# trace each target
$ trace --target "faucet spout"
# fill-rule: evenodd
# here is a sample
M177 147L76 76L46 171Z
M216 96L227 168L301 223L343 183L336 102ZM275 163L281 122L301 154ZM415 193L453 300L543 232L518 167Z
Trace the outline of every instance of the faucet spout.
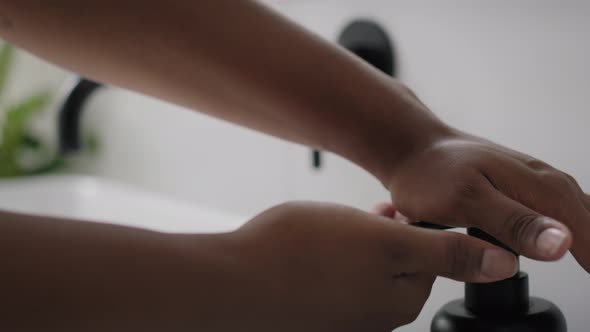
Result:
M79 150L82 146L81 129L80 121L82 116L82 111L90 96L97 90L104 85L84 78L80 78L66 93L65 100L59 112L58 119L58 136L60 153L64 155L70 154Z

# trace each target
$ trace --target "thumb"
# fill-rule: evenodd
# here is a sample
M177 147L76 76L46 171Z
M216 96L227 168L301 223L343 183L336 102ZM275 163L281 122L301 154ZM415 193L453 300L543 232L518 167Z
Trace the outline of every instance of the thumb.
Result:
M538 260L553 261L563 257L572 244L572 236L567 226L546 216L541 215L529 208L495 191L491 191L480 196L476 204L465 212L472 214L472 219L477 227L485 231L510 247L517 252L530 258Z
M422 229L407 226L407 232L404 236L405 244L409 250L407 265L411 273L423 273L441 276L460 281L476 283L482 283L500 281L514 276L518 270L518 264L516 256L509 252L479 239L459 233Z

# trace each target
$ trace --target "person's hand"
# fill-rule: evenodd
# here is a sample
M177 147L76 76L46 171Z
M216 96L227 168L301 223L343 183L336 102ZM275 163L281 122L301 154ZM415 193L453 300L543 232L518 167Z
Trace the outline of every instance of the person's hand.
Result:
M550 261L561 258L570 248L580 265L590 272L590 200L572 177L537 159L470 135L453 131L450 135L435 140L424 148L416 151L397 166L389 177L382 180L391 192L397 209L411 220L419 220L455 226L477 227L496 237L519 253L534 259Z
M247 322L253 331L317 331L384 332L414 321L429 296L434 279L438 275L464 281L489 282L507 278L515 273L517 264L514 255L483 241L457 233L426 230L396 222L385 215L379 216L343 206L307 203L289 203L263 213L231 235L234 245L226 254L240 265L236 273L241 291L234 300L241 301L240 309L231 315L244 315L242 319L234 317L236 321Z

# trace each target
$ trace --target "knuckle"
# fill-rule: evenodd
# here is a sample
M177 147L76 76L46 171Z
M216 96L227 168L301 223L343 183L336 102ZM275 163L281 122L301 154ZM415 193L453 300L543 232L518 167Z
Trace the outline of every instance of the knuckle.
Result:
M526 160L525 163L528 167L534 170L544 170L550 168L550 166L546 163L538 159L534 158L530 158Z
M448 197L450 201L448 207L454 211L460 211L472 205L473 201L477 200L481 196L482 192L482 188L477 184L473 182L463 182L456 185L453 189Z
M571 183L577 183L577 182L574 177L569 174L565 172L561 172L563 171L559 172Z
M564 180L569 188L573 188L581 190L581 188L579 184L575 178L569 174L564 172L560 172L564 178Z
M456 189L458 191L456 192L458 197L460 197L464 199L471 200L477 198L478 198L479 194L481 193L480 186L471 182L461 183Z
M511 240L512 245L519 251L524 248L527 241L532 235L538 220L538 216L532 213L528 213L514 212L506 221L503 228L505 233Z
M403 94L405 94L415 98L417 98L417 97L413 90L411 89L405 84L400 81L394 81L392 82L394 89L395 89Z
M576 198L583 194L583 190L574 177L564 172L557 170L552 170L543 174L541 179L545 186L544 188L547 193L549 198L559 198L561 201L565 197L572 199L571 202L576 202ZM564 213L566 215L570 215L571 210L569 212L566 203L554 208L556 212Z
M449 238L446 244L447 248L446 255L446 265L448 269L448 273L450 278L458 278L467 274L473 266L471 262L470 255L470 251L465 241L463 241L459 234L450 234Z
M567 188L571 187L572 183L572 182L569 175L563 172L559 171L555 171L554 174L554 179L556 186L560 187L561 188Z
M542 176L543 178L553 189L562 189L571 187L575 181L571 176L561 171L555 170L545 172Z

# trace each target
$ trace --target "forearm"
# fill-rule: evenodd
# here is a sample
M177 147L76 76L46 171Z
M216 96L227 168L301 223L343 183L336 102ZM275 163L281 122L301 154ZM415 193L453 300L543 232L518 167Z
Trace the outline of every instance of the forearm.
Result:
M255 129L286 139L332 151L348 158L375 173L381 172L379 164L395 164L407 151L445 128L423 106L407 97L401 86L344 51L316 37L253 1L235 1L231 0L147 2L138 0L122 1L85 1L62 0L47 2L24 0L1 0L0 8L3 17L0 31L3 37L62 66L78 71L94 79L119 85L162 98ZM377 155L389 158L386 162L373 160Z
M185 235L169 235L125 227L28 216L0 212L0 267L0 284L2 296L0 303L0 325L3 330L18 331L44 330L49 331L194 331L206 326L211 332L225 323L225 317L219 317L223 302L232 297L232 275L218 255L223 236Z

